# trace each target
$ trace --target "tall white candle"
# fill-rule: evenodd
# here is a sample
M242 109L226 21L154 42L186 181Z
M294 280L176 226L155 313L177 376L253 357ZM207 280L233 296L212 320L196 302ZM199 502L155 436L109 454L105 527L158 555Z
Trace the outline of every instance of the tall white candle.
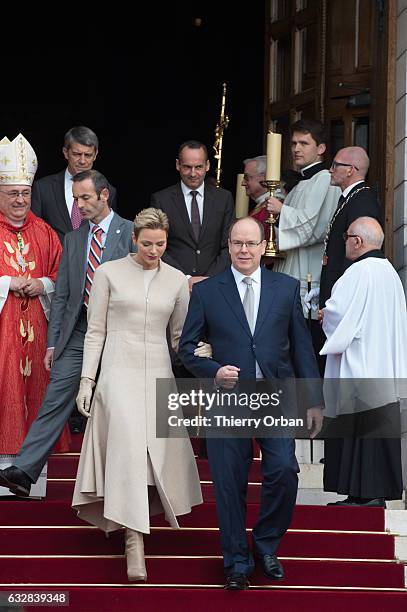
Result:
M246 193L246 190L242 183L244 175L241 173L237 175L236 189L235 204L235 212L236 218L240 218L248 216L249 202L249 197Z
M281 153L281 146L282 138L281 134L270 132L267 135L267 157L266 176L266 180L280 182Z

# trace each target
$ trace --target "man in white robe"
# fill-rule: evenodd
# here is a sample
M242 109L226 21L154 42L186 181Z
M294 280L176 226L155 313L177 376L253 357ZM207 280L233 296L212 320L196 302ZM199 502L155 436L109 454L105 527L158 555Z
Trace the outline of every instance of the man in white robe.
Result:
M354 262L337 281L323 311L323 328L327 338L321 353L327 356L325 379L341 379L334 403L333 410L338 416L333 422L334 427L325 446L324 489L349 496L335 505L352 505L385 506L385 500L402 498L401 458L399 429L400 415L398 400L403 391L403 384L407 378L407 317L405 296L399 276L380 250L384 236L380 224L372 217L361 217L352 222L344 236L347 259ZM332 411L332 406L327 402L327 415ZM368 379L365 385L355 379ZM330 437L337 432L342 438ZM348 400L342 400L345 392ZM348 382L342 379L353 379Z
M278 237L278 250L286 252L286 258L275 262L273 270L285 273L299 280L301 284L301 298L305 317L309 318L309 308L304 302L304 297L310 289L314 290L311 312L312 321L310 325L315 352L318 356L324 340L318 320L318 299L324 241L328 225L335 211L341 193L339 187L331 186L329 171L325 169L322 159L326 149L325 128L321 122L307 119L295 122L291 127L291 149L294 166L301 172L303 179L292 189L283 202L275 198L269 198L267 207L269 212L279 216Z

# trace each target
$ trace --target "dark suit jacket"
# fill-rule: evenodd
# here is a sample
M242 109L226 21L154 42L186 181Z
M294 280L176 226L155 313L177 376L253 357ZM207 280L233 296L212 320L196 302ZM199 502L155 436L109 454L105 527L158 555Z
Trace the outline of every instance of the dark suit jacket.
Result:
M196 241L193 233L180 183L152 194L151 206L162 209L169 217L169 231L167 248L163 258L166 263L192 276L212 276L221 272L230 264L228 249L228 231L230 224L234 218L234 206L232 194L224 189L218 189L209 184L205 184L202 228L198 241Z
M65 234L64 247L56 282L55 294L51 303L51 310L48 331L47 346L55 347L54 358L56 359L63 351L74 329L81 312L83 301L87 261L87 248L89 228L89 222L85 223L79 229ZM131 239L133 228L133 223L120 217L115 213L109 227L102 256L102 262L119 259L136 250Z
M327 264L322 266L320 285L320 296L319 300L320 306L322 309L331 295L332 289L335 283L352 263L346 259L346 249L343 234L349 228L350 224L358 218L364 216L372 217L376 219L381 223L381 214L376 192L372 189L364 189L352 197L337 216L331 230L327 247ZM366 186L366 183L359 183L349 192L348 196L362 187Z
M66 233L72 231L72 223L68 211L65 198L65 170L58 173L44 177L38 180L34 181L32 188L32 200L31 209L33 213L48 223L57 233L62 243ZM116 189L109 184L109 204L112 209L116 211L117 205Z
M221 274L194 285L188 312L179 346L179 354L184 364L196 377L207 378L214 378L219 368L224 365L234 365L240 368L239 379L246 380L256 379L255 361L259 364L265 378L279 378L296 377L319 379L319 373L312 344L311 337L306 325L301 306L299 281L289 276L262 268L262 282L259 308L254 332L252 336L246 317L233 274L230 269ZM194 351L198 342L203 339L210 343L213 351L213 359L194 357Z

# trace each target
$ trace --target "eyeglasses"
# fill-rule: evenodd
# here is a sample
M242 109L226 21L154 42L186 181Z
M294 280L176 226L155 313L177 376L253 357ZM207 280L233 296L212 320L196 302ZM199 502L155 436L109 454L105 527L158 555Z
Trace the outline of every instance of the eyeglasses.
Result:
M234 249L239 250L240 250L244 247L245 245L248 250L255 249L264 241L255 242L257 241L249 241L245 242L237 240L234 240L230 241L230 243Z
M27 199L31 196L31 192L30 190L18 191L12 191L8 192L3 190L0 190L1 193L3 193L11 199L16 199L21 196L23 199Z
M244 174L243 176L243 180L247 182L248 181L255 178L255 177L259 176L263 176L265 174L263 173L257 173L252 175L248 174Z
M344 241L346 242L348 238L353 238L353 237L362 239L359 235L348 234L347 232L344 232L342 235Z
M338 162L335 160L333 160L331 165L331 169L335 170L336 168L341 166L346 167L352 167L357 171L359 171L359 168L358 168L352 164Z

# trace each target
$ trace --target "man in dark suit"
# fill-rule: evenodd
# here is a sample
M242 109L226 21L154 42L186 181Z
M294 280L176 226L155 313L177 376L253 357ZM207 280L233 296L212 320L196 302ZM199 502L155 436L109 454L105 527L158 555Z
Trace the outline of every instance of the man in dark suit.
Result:
M352 223L361 217L372 217L381 223L381 214L376 192L368 186L365 180L369 167L369 158L365 150L360 147L347 147L339 150L336 154L329 171L331 175L331 185L339 186L342 192L335 212L328 227L323 258L320 285L319 305L320 309L319 318L322 319L322 310L331 296L332 290L337 280L341 277L352 262L346 258L346 243L343 237ZM340 472L341 465L350 465L353 461L352 446L347 439L337 437L325 432L326 437L324 443L324 491L338 491L337 476Z
M35 181L32 188L32 212L46 221L57 233L62 243L66 233L80 227L82 219L72 195L72 179L75 174L92 168L98 153L99 143L96 134L86 126L78 126L70 129L65 135L64 139L63 154L68 163L67 168L58 173L47 176ZM117 207L116 196L116 189L109 184L109 205L114 211Z
M153 194L151 200L151 206L162 209L168 216L170 225L166 252L162 258L165 262L180 270L190 277L190 287L193 283L223 271L230 263L227 244L229 227L234 217L234 206L232 194L228 191L215 187L204 180L210 166L206 146L198 141L190 140L180 146L176 163L176 168L180 174L181 182Z
M365 180L369 167L369 158L362 147L348 147L337 151L329 171L331 175L331 185L339 186L342 192L335 212L328 227L322 264L319 303L322 309L325 305L326 301L330 298L333 286L351 264L346 258L345 247L343 235L354 221L361 217L371 217L381 222L380 209L376 193L366 184Z
M239 381L287 378L297 376L318 379L319 375L310 335L302 313L299 282L287 275L260 268L260 262L266 246L262 224L252 218L242 218L232 224L228 241L232 267L218 275L194 286L180 344L179 353L184 364L195 376L215 380L216 385L230 387ZM253 556L248 547L245 522L246 512L245 502L248 474L253 455L252 438L207 438L208 454L215 490L227 589L238 590L248 588L247 578L254 568ZM262 469L263 477L260 514L253 531L254 553L261 563L265 574L272 579L284 578L283 569L275 553L282 537L290 524L298 486L298 466L295 456L295 444L293 438L263 438L256 438L262 450ZM307 414L308 425L313 436L320 430L322 422L321 409L310 408ZM206 359L195 357L194 350L204 336L211 345L214 357Z
M25 497L29 495L31 484L36 481L74 407L80 381L84 341L87 325L85 289L89 290L90 265L96 269L94 239L98 241L101 263L123 257L135 249L132 240L133 223L121 218L109 208L109 194L107 178L95 170L87 170L73 176L73 191L75 199L83 217L87 222L77 231L72 231L66 235L49 321L47 348L44 360L45 368L51 371L51 379L37 417L32 425L12 466L0 471L0 486L6 486L15 494Z

